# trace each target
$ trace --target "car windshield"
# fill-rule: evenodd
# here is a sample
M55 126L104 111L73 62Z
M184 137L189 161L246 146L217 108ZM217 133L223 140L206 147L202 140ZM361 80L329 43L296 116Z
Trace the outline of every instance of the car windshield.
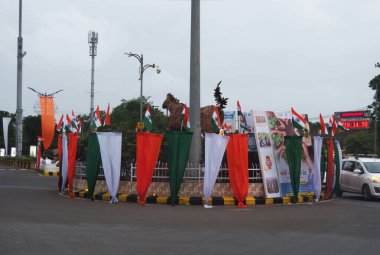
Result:
M380 173L380 162L363 162L364 165L368 172L373 173Z

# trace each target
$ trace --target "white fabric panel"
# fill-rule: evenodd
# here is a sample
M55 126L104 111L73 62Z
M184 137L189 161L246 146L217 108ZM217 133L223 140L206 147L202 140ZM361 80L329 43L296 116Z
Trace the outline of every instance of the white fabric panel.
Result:
M224 153L226 149L229 139L229 137L225 136L218 135L213 133L205 133L205 165L204 180L204 184L203 189L206 202L205 203L205 208L211 208L208 206L208 201L212 193L213 187L216 181L220 168Z
M342 155L342 151L340 145L338 141L335 141L338 151L338 155L336 156L339 156L339 163L340 167L339 171L340 169L339 173L341 174L342 168L342 160L343 156ZM340 180L340 176L336 178L338 178L338 182Z
M117 195L120 179L121 160L122 140L122 134L113 132L97 132L97 135L99 143L102 161L102 165L104 170L106 181L111 197L110 203L118 203Z
M63 133L62 136L62 181L61 192L64 192L65 188L65 185L67 181L68 169L68 144L67 137L65 133Z
M8 153L8 130L9 124L11 120L11 118L9 117L3 117L3 133L5 148L5 154L7 157Z
M318 201L321 191L321 171L320 166L321 158L322 146L323 138L319 136L314 136L314 172L313 174L314 178L313 182L315 197L315 201Z

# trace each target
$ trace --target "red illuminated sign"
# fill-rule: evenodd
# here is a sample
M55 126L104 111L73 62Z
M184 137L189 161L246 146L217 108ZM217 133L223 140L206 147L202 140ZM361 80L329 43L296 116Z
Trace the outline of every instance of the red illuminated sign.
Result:
M348 120L346 121L342 121L342 123L346 129L368 129L369 127L369 120Z
M340 114L342 118L355 117L363 117L365 116L365 112L363 111L354 111L352 112L341 112Z

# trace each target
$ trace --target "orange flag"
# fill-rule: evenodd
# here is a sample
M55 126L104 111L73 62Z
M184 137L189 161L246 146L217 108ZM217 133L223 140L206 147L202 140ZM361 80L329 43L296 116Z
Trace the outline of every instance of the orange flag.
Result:
M42 135L44 150L47 150L50 146L53 140L55 131L55 121L54 106L54 102L53 97L47 96L40 96L40 101L41 119Z

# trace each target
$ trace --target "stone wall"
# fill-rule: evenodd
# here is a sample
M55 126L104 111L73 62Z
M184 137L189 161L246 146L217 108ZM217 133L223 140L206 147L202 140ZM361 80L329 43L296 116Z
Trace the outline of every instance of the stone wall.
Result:
M184 181L181 186L181 188L178 195L180 196L203 197L203 182L193 181ZM157 196L170 196L170 187L169 182L152 182L147 192L147 195L155 194ZM216 183L213 189L212 196L217 197L228 196L232 197L233 193L231 188L230 183ZM136 194L136 182L121 181L119 187L118 193L125 194ZM262 183L249 183L248 196L260 197L264 197L264 191ZM86 179L82 179L74 178L74 189L81 190L85 190L87 185ZM108 192L108 189L105 180L98 180L95 190L96 193L104 192Z

